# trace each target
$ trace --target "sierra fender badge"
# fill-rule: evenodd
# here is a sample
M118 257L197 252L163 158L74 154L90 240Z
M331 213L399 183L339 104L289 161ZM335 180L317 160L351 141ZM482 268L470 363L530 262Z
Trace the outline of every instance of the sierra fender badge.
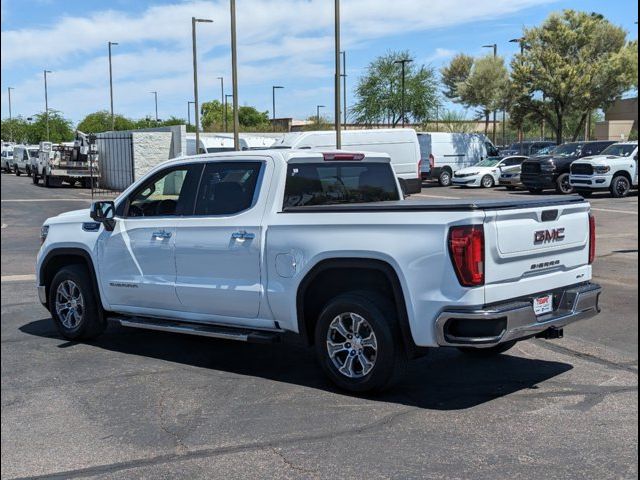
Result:
M559 229L543 230L534 232L534 244L538 245L546 243L560 242L565 240L565 228L557 228Z

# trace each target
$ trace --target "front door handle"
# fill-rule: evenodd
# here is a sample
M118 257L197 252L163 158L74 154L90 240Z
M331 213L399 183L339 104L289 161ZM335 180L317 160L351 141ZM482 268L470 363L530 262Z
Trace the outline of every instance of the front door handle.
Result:
M153 232L152 237L156 239L167 239L171 238L172 234L173 233L163 230L159 230L161 231L157 231Z
M255 234L253 233L242 230L242 231L235 232L231 234L232 239L242 241L247 240L251 240L255 238Z

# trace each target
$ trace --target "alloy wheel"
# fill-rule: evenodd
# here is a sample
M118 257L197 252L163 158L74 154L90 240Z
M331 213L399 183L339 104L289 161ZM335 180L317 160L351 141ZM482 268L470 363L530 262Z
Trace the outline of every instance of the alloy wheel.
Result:
M84 316L85 310L84 298L77 284L71 280L65 280L57 286L55 301L55 309L59 319L64 327L71 330L77 328L82 322Z
M329 326L326 341L327 352L333 364L340 373L347 378L355 379L364 377L372 371L376 362L378 350L377 338L370 325L362 316L351 312L345 312L335 317Z

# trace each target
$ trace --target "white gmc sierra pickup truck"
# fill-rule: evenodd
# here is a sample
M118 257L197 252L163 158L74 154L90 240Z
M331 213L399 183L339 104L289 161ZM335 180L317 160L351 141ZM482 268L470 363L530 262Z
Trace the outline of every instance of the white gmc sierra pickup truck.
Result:
M601 288L590 282L595 248L595 232L589 204L579 196L475 201L405 201L388 157L383 154L273 150L223 153L181 158L160 165L112 201L96 201L89 210L74 211L48 219L42 227L42 245L36 267L39 299L49 310L61 334L68 339L86 339L101 333L109 320L131 327L264 343L294 338L315 346L320 363L331 380L344 389L360 392L385 388L410 358L421 355L429 347L456 347L465 353L483 356L504 352L520 340L533 337L558 338L566 324L598 314Z

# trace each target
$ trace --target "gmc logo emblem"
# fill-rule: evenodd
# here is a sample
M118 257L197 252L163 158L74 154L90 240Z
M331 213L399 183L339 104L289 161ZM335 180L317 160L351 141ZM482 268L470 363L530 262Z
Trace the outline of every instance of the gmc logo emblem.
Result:
M534 244L541 244L555 242L559 242L565 240L565 228L559 228L557 229L538 231L534 232Z

